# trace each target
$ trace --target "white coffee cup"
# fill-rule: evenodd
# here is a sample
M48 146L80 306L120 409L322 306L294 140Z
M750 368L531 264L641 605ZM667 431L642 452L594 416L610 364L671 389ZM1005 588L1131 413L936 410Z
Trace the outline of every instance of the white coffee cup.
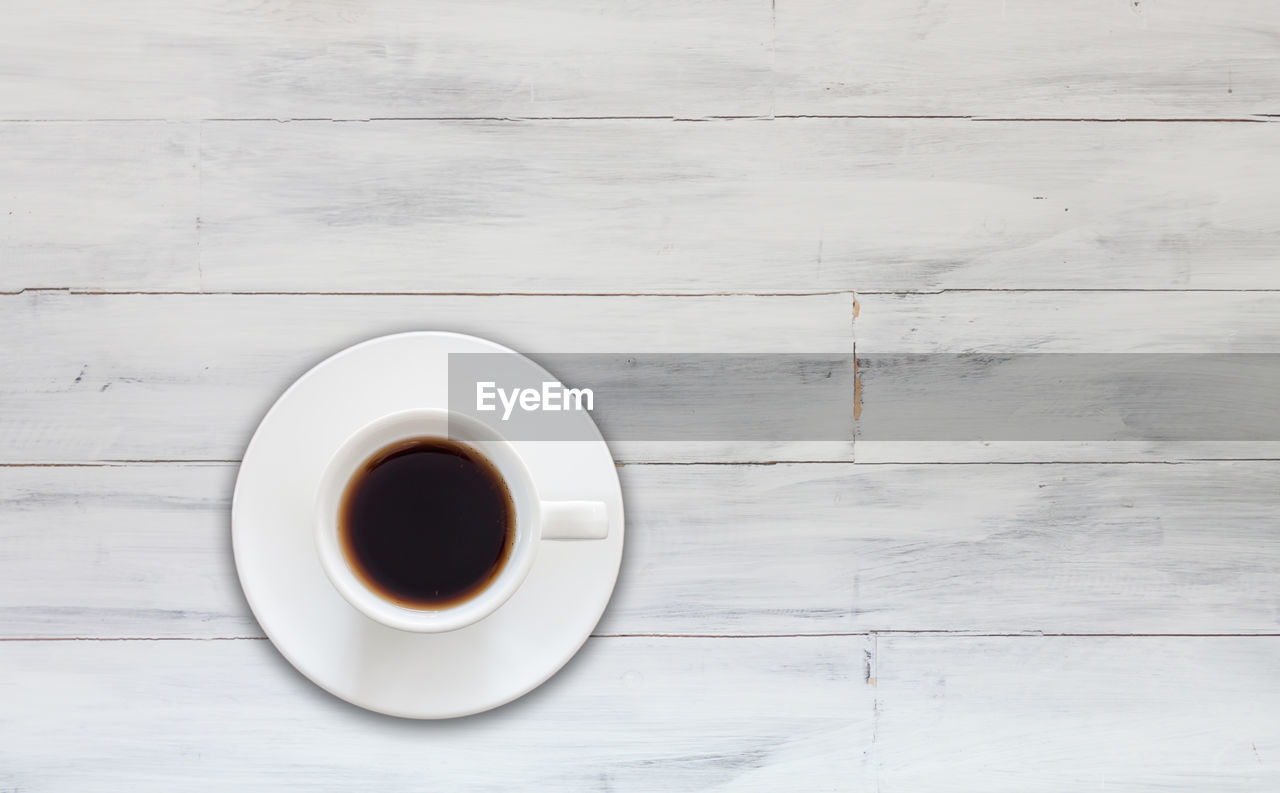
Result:
M516 447L483 423L458 413L434 409L414 409L384 416L355 431L334 453L320 479L315 499L316 541L322 567L337 590L350 604L376 622L401 630L415 632L447 632L474 624L495 611L518 590L533 566L541 540L600 540L608 536L608 519L603 501L548 501L541 499L527 466L520 457ZM376 452L397 441L421 437L447 438L470 446L490 461L504 480L514 506L514 538L505 564L480 592L458 603L437 609L413 609L396 603L375 592L355 573L342 548L339 535L339 511L348 482Z

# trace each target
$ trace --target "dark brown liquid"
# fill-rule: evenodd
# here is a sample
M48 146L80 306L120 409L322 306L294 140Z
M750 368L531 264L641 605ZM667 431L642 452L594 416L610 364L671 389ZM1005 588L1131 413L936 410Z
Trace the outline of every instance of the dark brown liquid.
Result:
M514 507L505 483L492 463L468 446L442 438L414 438L387 446L372 456L353 476L345 491L339 513L339 536L344 553L358 577L378 595L408 608L437 609L458 604L486 588L507 561L514 535Z

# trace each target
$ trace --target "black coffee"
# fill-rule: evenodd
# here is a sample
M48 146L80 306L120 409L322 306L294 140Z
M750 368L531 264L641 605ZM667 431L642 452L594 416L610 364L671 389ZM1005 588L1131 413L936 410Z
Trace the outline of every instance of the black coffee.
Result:
M368 587L383 597L406 607L434 609L455 605L482 591L502 568L510 552L514 535L514 507L505 483L492 463L468 446L442 438L416 438L398 442L379 450L354 474L345 491L339 513L339 540L351 566Z

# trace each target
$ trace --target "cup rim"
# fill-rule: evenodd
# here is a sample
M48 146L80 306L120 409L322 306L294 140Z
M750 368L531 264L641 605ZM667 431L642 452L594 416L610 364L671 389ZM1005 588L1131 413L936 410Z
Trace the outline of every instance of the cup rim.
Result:
M437 408L416 408L385 414L357 428L337 447L326 464L317 484L314 502L315 541L322 569L340 595L368 618L389 627L410 632L441 633L460 629L486 618L504 604L516 592L532 568L540 538L540 501L529 469L514 446L488 426L464 414ZM439 609L416 609L390 601L371 589L351 568L338 537L338 511L352 476L361 465L387 445L412 437L439 437L465 444L488 460L501 476L512 499L515 525L513 543L503 566L484 589L458 603ZM454 430L463 429L461 438Z

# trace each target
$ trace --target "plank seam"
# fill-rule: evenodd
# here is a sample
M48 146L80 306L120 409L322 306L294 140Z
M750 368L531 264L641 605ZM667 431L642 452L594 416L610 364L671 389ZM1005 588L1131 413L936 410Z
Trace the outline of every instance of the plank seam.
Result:
M952 630L886 630L877 631L771 634L618 633L589 635L594 639L752 639L877 638L881 636L900 638L999 638L1022 639L1088 638L1108 639L1219 638L1241 639L1248 638L1280 638L1280 633L1098 633L1025 631L1021 632L991 632ZM266 636L160 637L137 636L133 637L0 637L0 642L160 642L193 641L204 642L227 641L267 641Z
M1259 113L1245 116L1201 117L1011 117L957 114L800 114L675 116L671 115L482 116L383 116L361 117L227 117L187 118L131 117L45 118L0 118L0 123L131 123L365 123L388 122L505 122L509 123L579 121L649 121L687 123L717 121L859 120L934 120L988 122L1030 123L1273 123L1280 120L1280 115Z
M302 297L325 296L466 297L691 297L808 297L854 295L853 290L833 290L802 292L550 292L490 292L342 291L235 291L179 290L150 291L146 290L101 290L70 287L58 287L40 286L0 292L0 296L18 296L26 293L59 294L77 296L295 296Z
M828 460L690 461L663 461L643 460L615 462L615 467L660 466L718 466L835 465L867 467L872 466L1002 466L1033 465L1038 466L1087 465L1180 465L1196 463L1216 463L1239 462L1245 463L1280 462L1278 457L1208 457L1204 458L1182 458L1174 460L1002 460L980 461L879 461ZM192 466L241 464L241 459L112 459L96 461L52 462L0 462L0 468L64 468L125 467L133 465L161 465Z
M417 291L278 291L191 290L102 290L73 287L31 286L13 290L0 290L0 296L19 296L27 293L58 294L77 296L267 296L432 297L640 297L689 298L712 297L807 297L851 295L900 296L929 296L956 293L1013 293L1024 294L1047 293L1094 293L1209 294L1221 293L1264 294L1280 292L1280 288L1196 288L1192 289L1159 287L1147 288L945 288L933 290L855 290L851 289L784 292L723 291L705 292L654 291L650 292L509 292Z

